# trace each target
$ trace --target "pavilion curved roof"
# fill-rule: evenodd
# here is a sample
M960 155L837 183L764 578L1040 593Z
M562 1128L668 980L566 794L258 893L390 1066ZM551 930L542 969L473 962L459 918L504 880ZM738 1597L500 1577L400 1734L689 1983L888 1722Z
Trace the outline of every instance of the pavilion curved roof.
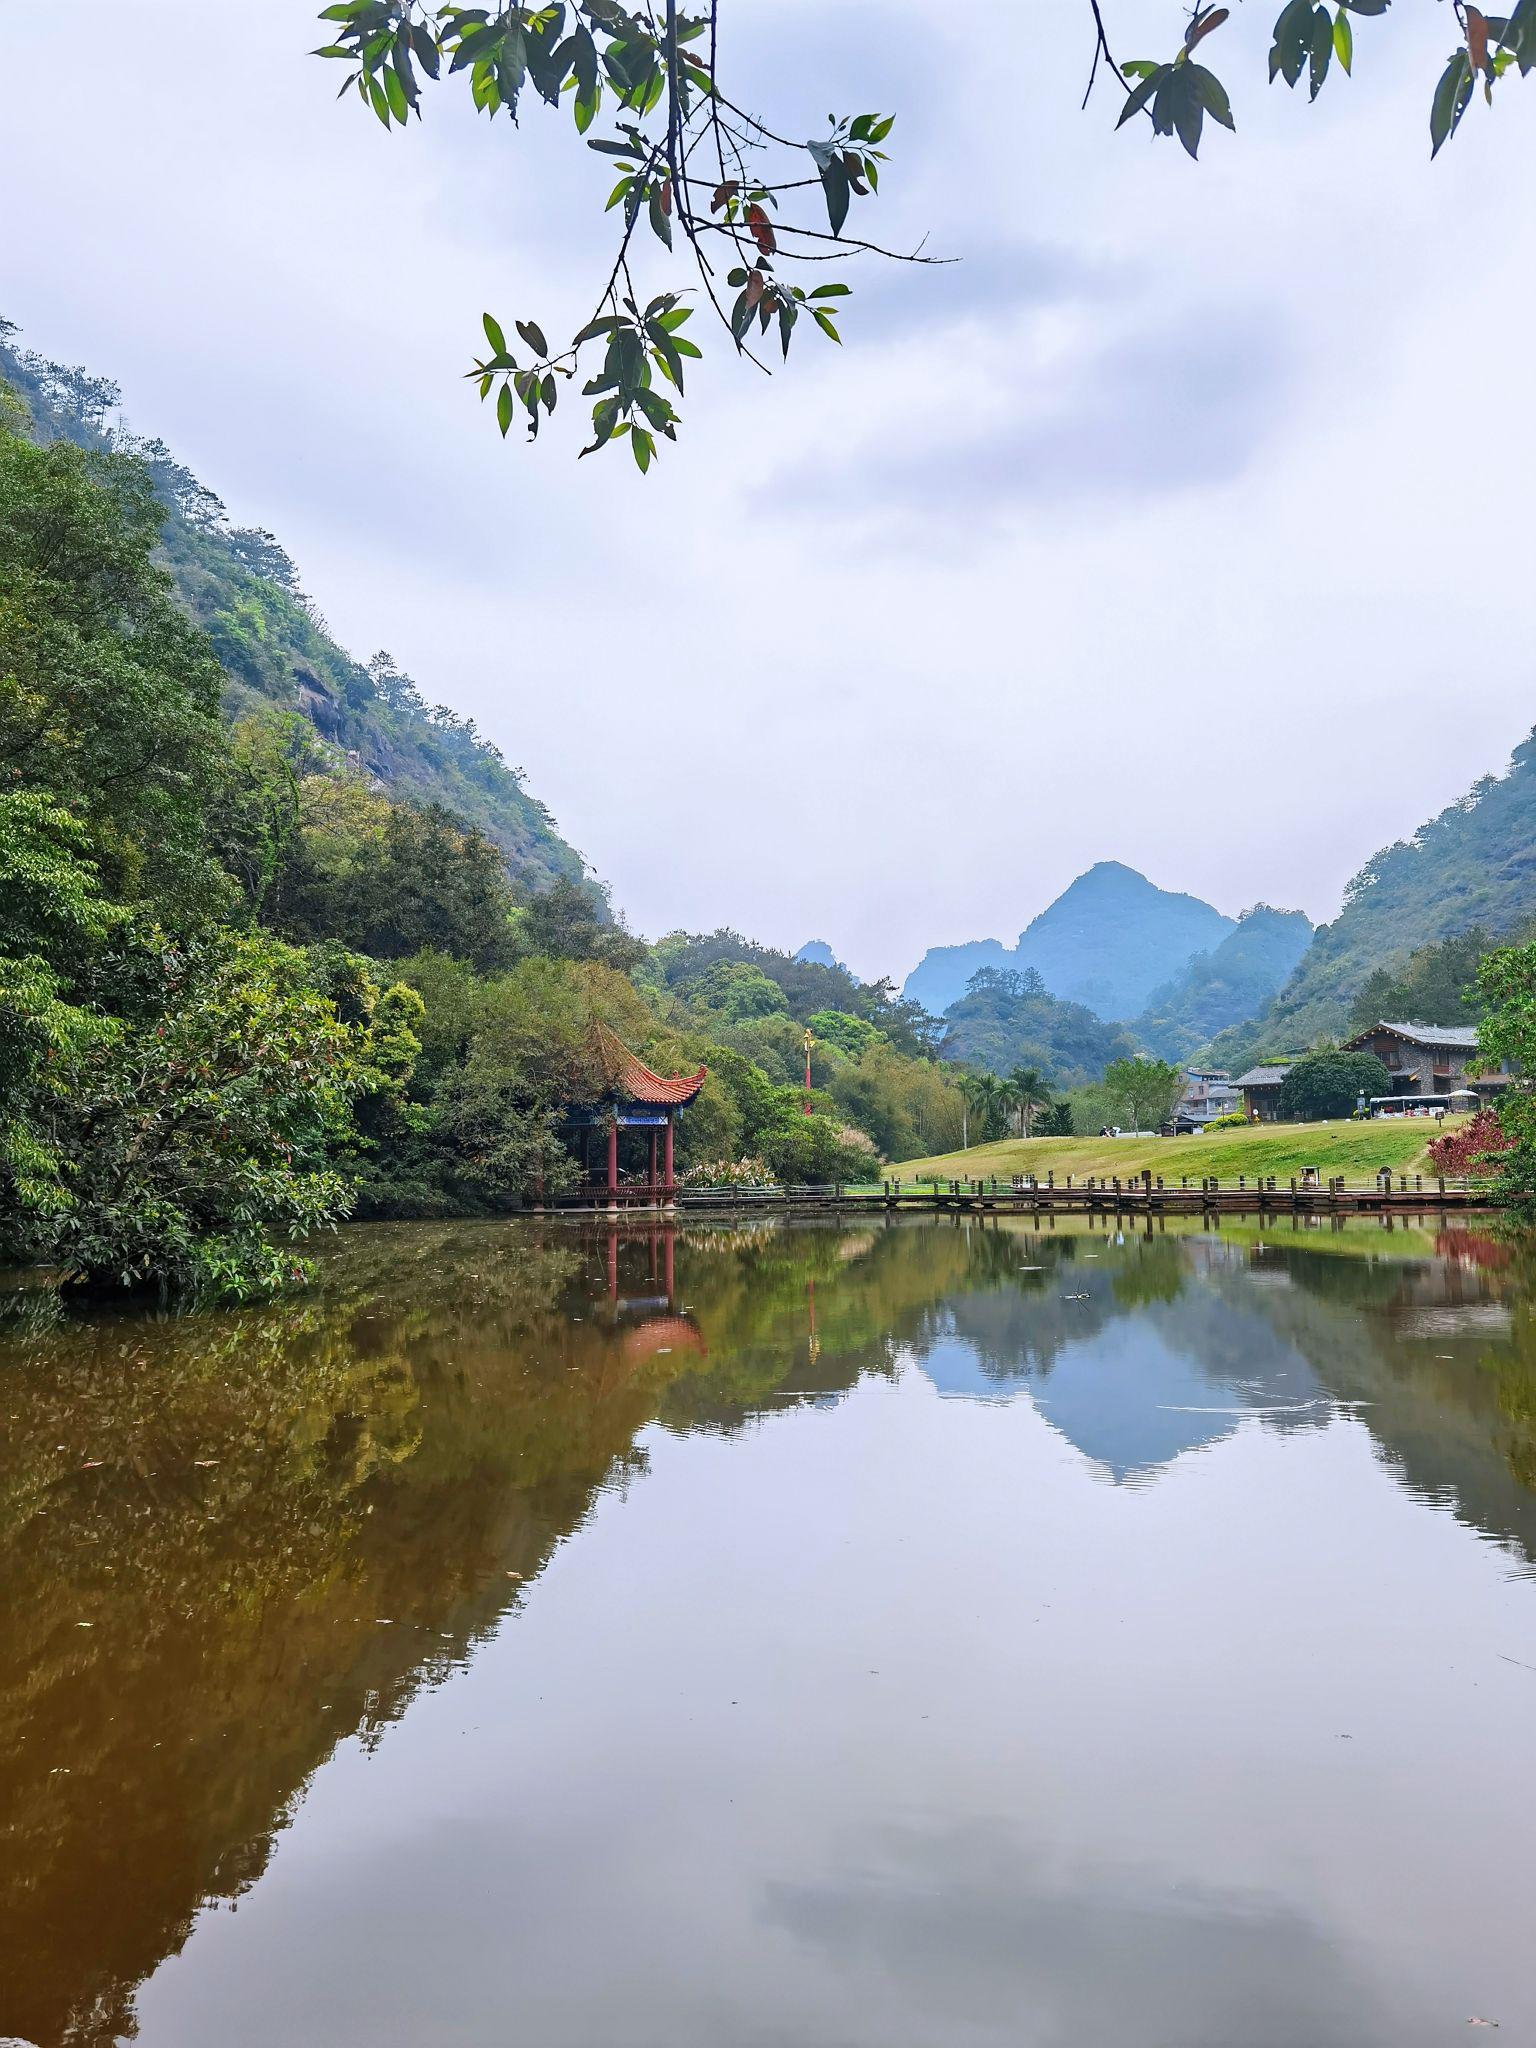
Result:
M662 1106L685 1107L696 1098L707 1076L708 1068L702 1065L693 1075L664 1077L651 1070L602 1021L594 1020L592 1027L593 1052L608 1093L616 1099Z

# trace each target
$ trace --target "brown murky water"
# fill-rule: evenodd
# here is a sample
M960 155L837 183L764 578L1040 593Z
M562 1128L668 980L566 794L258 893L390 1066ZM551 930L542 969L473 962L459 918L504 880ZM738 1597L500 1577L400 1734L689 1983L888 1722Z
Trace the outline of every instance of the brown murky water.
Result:
M1008 1224L787 1229L408 1226L347 1234L308 1298L248 1314L62 1321L34 1298L0 1335L0 2035L48 2047L138 2039L153 2048L1013 2048L1430 2048L1493 2018L1511 2044L1536 2038L1536 1248L1459 1230L1227 1228L1127 1240Z

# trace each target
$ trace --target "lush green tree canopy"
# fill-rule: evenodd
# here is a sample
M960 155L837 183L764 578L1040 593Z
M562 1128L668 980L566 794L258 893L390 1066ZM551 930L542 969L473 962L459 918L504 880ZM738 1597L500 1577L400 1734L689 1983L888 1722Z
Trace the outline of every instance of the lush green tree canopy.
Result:
M1130 1128L1157 1130L1168 1120L1183 1090L1185 1072L1176 1064L1152 1058L1131 1058L1112 1061L1105 1067L1101 1086L1107 1096L1121 1105L1121 1116Z
M1282 1120L1309 1121L1350 1116L1360 1099L1387 1096L1391 1091L1391 1078L1384 1064L1372 1053L1322 1049L1296 1060L1283 1079L1278 1096L1278 1110Z

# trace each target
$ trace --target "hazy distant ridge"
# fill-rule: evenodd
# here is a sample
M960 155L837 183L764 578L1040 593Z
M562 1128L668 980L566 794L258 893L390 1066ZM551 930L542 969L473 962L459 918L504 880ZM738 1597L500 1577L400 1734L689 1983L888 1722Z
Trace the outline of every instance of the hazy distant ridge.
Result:
M1138 872L1118 862L1100 862L1081 875L1025 928L1012 950L994 939L931 948L908 977L903 992L937 1015L962 998L969 979L981 967L1037 971L1053 996L1087 1006L1103 1019L1137 1017L1155 990L1187 965L1196 953L1215 950L1236 928L1236 922L1197 897L1162 890Z

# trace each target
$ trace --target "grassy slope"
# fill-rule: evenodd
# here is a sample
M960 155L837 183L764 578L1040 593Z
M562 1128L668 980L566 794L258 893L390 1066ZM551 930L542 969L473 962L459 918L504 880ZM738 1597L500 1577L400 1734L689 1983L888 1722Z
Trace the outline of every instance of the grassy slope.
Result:
M1271 1174L1287 1179L1307 1166L1368 1181L1383 1166L1398 1171L1426 1170L1425 1148L1438 1129L1430 1119L1368 1122L1342 1121L1296 1125L1269 1125L1175 1138L1142 1137L1111 1140L1083 1137L1001 1141L938 1157L905 1162L891 1170L907 1180L923 1177L1010 1177L1016 1174L1132 1177L1148 1169L1167 1178Z

